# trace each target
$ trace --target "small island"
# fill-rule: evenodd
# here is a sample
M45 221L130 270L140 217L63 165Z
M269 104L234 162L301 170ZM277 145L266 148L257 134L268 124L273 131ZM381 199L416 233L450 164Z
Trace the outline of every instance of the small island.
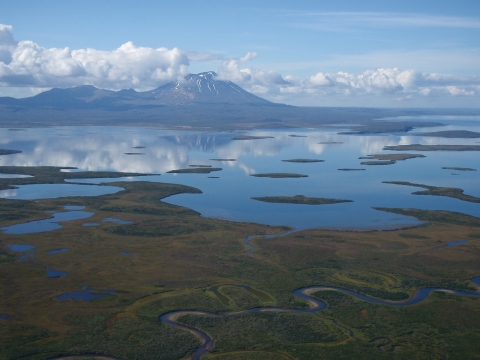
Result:
M354 202L350 200L332 199L326 198L306 197L302 195L297 195L295 196L274 196L256 197L252 197L251 199L264 202L275 203L301 204L304 205L320 205L341 203L350 202Z
M298 158L297 159L293 159L281 160L283 162L302 163L312 163L323 162L326 160L312 159Z
M144 146L135 146L131 148L135 149L143 149L147 147Z
M187 165L190 167L205 168L210 168L213 166L209 165Z
M219 158L215 158L213 159L209 159L212 161L236 161L236 159L225 159Z
M382 150L399 151L480 151L480 145L429 145L413 144L408 145L386 146Z
M317 144L326 144L324 145L329 144L342 144L345 142L339 142L331 141L329 142L320 142Z
M302 135L291 134L287 136L291 137L308 137L306 135Z
M1 149L0 150L0 155L8 155L22 153L22 151L17 150Z
M392 160L387 160L383 161L381 160L377 161L373 160L374 161L365 161L360 163L360 165L391 165L396 163L396 161Z
M476 171L476 169L471 168L455 167L442 167L442 169L450 170L461 171Z
M419 154L372 154L374 155L369 155L365 157L359 157L359 159L366 159L370 160L374 159L378 161L371 161L361 162L361 165L389 165L394 164L398 161L401 161L414 158L421 158L426 156Z
M422 158L426 156L419 154L374 154L372 155L368 155L364 157L359 157L359 159L369 159L369 160L373 159L380 160L385 161L383 160L394 161L401 161L414 158Z
M127 155L145 155L145 153L141 153L128 152L123 154Z
M367 169L362 168L341 168L336 170L341 171L363 171Z
M480 203L480 198L469 195L464 194L463 190L458 188L440 187L426 185L420 184L401 181L384 181L382 183L408 186L424 188L425 190L413 192L412 194L417 195L427 195L442 196L449 197L464 201L476 203Z
M203 167L196 167L198 168L194 168L180 169L168 171L167 173L171 173L188 174L207 174L214 171L220 171L223 169L221 168L215 168L209 167L211 168Z
M240 136L233 137L232 140L251 140L268 139L273 138L275 137L269 136L258 136L242 135L238 135Z
M253 174L250 176L259 177L278 178L299 178L308 177L308 175L292 173L264 173L262 174Z
M449 130L447 131L440 131L436 132L424 133L415 134L415 136L431 137L450 138L480 138L480 133L464 130Z

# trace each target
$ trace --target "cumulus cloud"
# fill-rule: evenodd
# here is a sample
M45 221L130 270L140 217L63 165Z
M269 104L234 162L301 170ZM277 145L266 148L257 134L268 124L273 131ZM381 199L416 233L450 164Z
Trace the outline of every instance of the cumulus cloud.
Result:
M45 48L31 41L15 41L13 35L13 27L5 25L0 25L0 84L4 86L65 87L89 84L103 88L117 89L134 87L139 88L155 87L170 81L183 79L188 73L189 59L187 54L176 48L171 49L139 47L129 41L113 51L104 51L93 49L86 49L72 50L68 48ZM193 57L200 58L202 54L196 53Z
M220 61L217 80L229 80L249 91L271 100L294 103L307 98L309 104L318 105L318 99L351 97L353 103L353 99L383 97L396 101L445 98L454 99L473 99L480 94L480 76L459 76L434 72L428 73L410 69L401 69L394 67L382 67L363 71L359 74L344 72L318 72L305 78L298 78L271 70L264 70L249 66L251 60L259 55L255 52L248 52L245 56L238 58L225 58L219 55L199 52L185 52L177 48L172 49L140 47L129 41L113 51L104 51L90 48L73 50L69 48L45 48L31 41L15 41L12 26L0 24L0 87L32 88L32 93L38 92L43 88L76 86L89 84L100 88L115 89L133 88L145 90L159 86L171 81L183 81L191 61Z
M480 77L470 76L457 76L444 74L420 72L412 69L402 70L395 68L382 68L367 70L360 74L354 74L345 72L329 73L319 72L305 79L300 79L290 76L283 76L279 73L272 71L264 71L246 66L245 62L254 57L249 53L244 58L224 60L218 71L220 79L233 81L251 92L277 99L287 98L293 96L304 95L315 96L344 95L348 96L359 95L369 95L392 96L399 100L409 99L415 96L421 97L445 95L450 96L473 96L480 93Z

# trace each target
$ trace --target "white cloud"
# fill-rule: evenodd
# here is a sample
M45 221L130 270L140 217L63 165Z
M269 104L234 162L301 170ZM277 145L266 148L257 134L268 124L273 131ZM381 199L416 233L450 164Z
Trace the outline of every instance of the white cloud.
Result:
M155 49L135 46L132 42L128 42L113 51L103 51L90 48L86 49L72 50L68 48L44 48L31 41L24 41L16 42L13 37L13 30L12 26L0 25L0 84L4 86L59 87L75 86L89 84L103 88L117 89L126 88L148 88L155 87L170 81L181 79L188 74L189 58L185 53L176 48L172 49L160 48ZM202 54L196 53L193 57L200 58Z
M296 19L294 23L288 24L294 27L325 31L343 31L349 28L373 28L412 27L460 28L467 29L480 29L480 19L477 17L465 17L451 16L431 15L411 13L363 12L280 12L278 15Z

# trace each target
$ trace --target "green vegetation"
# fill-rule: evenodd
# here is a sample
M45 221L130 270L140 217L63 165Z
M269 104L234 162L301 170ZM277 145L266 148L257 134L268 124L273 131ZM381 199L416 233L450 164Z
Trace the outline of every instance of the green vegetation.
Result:
M415 136L430 137L452 138L480 138L480 133L464 130L449 130L447 131L442 131L416 134Z
M153 175L151 174L129 173L99 171L66 172L60 170L73 170L77 168L69 167L26 167L0 166L0 173L4 174L28 175L32 177L11 179L5 178L4 179L0 178L0 190L10 189L16 185L41 184L60 184L65 183L65 180L77 179L100 178L114 178Z
M442 169L452 170L459 171L476 171L476 169L471 168L455 167L442 167Z
M426 190L413 192L412 194L417 195L429 195L450 197L464 201L472 202L476 203L480 203L480 198L468 195L465 195L463 190L458 188L439 187L426 185L407 182L399 181L383 181L383 183L408 186L425 188Z
M259 201L274 203L302 204L305 205L317 205L332 204L348 202L353 202L350 200L346 200L325 198L307 197L300 195L294 196L276 196L256 197L252 197L251 199Z
M166 172L169 173L183 173L181 174L190 173L188 174L192 173L207 174L211 172L217 171L221 171L222 169L223 168L203 167L195 167L197 168L192 168L173 170Z
M0 149L0 155L8 155L20 153L23 151L16 150Z
M380 232L352 232L311 229L272 238L257 236L250 241L255 247L255 257L244 254L246 237L253 234L281 234L285 228L204 218L192 210L162 202L165 197L181 193L199 194L199 190L187 186L138 181L111 183L125 190L111 195L49 199L40 202L0 199L1 226L49 217L44 211L59 211L66 205L81 205L95 214L88 220L101 224L97 227L82 227L83 220L64 222L62 229L30 235L0 235L0 290L2 294L0 313L12 316L7 320L0 320L0 358L7 360L25 359L44 360L61 355L101 354L128 359L183 359L194 351L200 342L193 334L161 323L157 317L168 312L183 309L225 314L260 306L272 306L306 309L309 305L291 294L296 288L314 285L336 286L384 299L403 299L412 295L418 287L434 286L476 291L471 279L480 273L480 218L458 213L410 209L377 209L418 218L431 224L411 229ZM334 291L319 291L313 295L329 304L325 310L314 313L264 312L225 317L185 316L178 319L207 332L214 339L214 347L205 359L388 359L418 359L439 358L439 353L450 358L471 359L480 353L480 300L437 292L418 305L400 308L371 304ZM54 300L57 295L82 289L87 283L94 289L116 289L116 293L91 302ZM79 173L61 173L58 168L10 168L8 173L24 172L42 183L60 183L63 176L79 177ZM18 261L20 254L11 251L5 246L12 243L36 245L34 258ZM45 266L70 273L66 276L53 279L45 277ZM431 250L450 241L469 238L469 242L463 246ZM118 217L133 224L117 226L100 221L108 217ZM68 252L50 255L45 252L61 248L69 248ZM5 184L18 185L27 179L9 179ZM393 354L388 353L394 343L397 347ZM125 176L110 172L107 177ZM246 290L234 284L250 286ZM212 287L218 287L218 294L212 291Z
M232 140L253 140L266 139L273 138L275 137L269 136L258 136L242 135L238 135L240 136L233 137Z
M402 151L480 151L480 145L428 145L412 144L410 145L384 146L383 150Z
M301 163L309 163L324 162L324 160L314 159L309 159L300 158L296 159L282 160L282 162L286 162Z
M308 177L308 175L299 174L293 173L265 173L261 174L253 174L250 176L259 177L278 178L297 178Z

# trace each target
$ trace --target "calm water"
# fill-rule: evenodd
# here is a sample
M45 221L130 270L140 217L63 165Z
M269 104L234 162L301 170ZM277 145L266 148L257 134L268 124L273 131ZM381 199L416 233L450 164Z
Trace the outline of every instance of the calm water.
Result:
M250 135L275 137L271 139L244 141L231 140L238 132L197 132L173 131L145 128L99 127L58 127L43 129L29 129L25 132L11 132L0 128L4 148L22 150L21 154L2 156L2 165L29 166L47 165L77 167L81 170L119 171L162 174L148 177L119 179L124 181L153 181L184 184L199 188L203 194L186 194L169 197L167 202L192 208L205 216L278 225L288 225L299 229L315 227L342 228L389 228L420 223L414 219L373 210L372 207L392 207L451 210L480 217L480 204L442 197L410 195L419 188L381 183L384 181L406 181L438 186L458 187L464 189L466 194L480 197L480 156L480 152L423 152L428 157L402 161L386 166L361 166L358 157L370 154L393 153L382 150L384 146L415 143L426 144L477 144L480 139L448 139L412 136L427 131L463 129L480 132L480 117L422 117L421 121L432 121L451 124L443 127L417 129L410 134L396 134L377 136L337 135L345 129L311 129L259 130L246 132ZM47 185L23 186L19 189L0 192L1 197L28 199L68 196L75 189L75 195L96 195L108 187L66 184L52 188ZM251 196L300 195L353 200L353 203L314 206L266 203L250 200ZM166 174L170 170L186 168L193 164L220 167L224 170L209 174ZM263 172L291 172L309 175L305 178L289 179L256 178L249 175ZM461 172L456 176L441 167L471 167L479 171ZM280 161L294 158L322 159L326 162L312 163L292 163ZM134 146L144 146L141 156L129 156L124 153L135 151ZM83 180L78 183L118 181L118 179ZM366 171L337 171L345 168L364 168ZM214 161L209 159L236 159L236 161ZM291 133L302 137L290 137Z
M50 231L58 229L63 227L58 222L63 222L87 218L95 214L91 212L79 211L68 211L66 212L61 212L53 213L51 218L23 223L0 228L5 234L21 234L36 233ZM73 207L66 206L65 209L80 208L84 207Z

